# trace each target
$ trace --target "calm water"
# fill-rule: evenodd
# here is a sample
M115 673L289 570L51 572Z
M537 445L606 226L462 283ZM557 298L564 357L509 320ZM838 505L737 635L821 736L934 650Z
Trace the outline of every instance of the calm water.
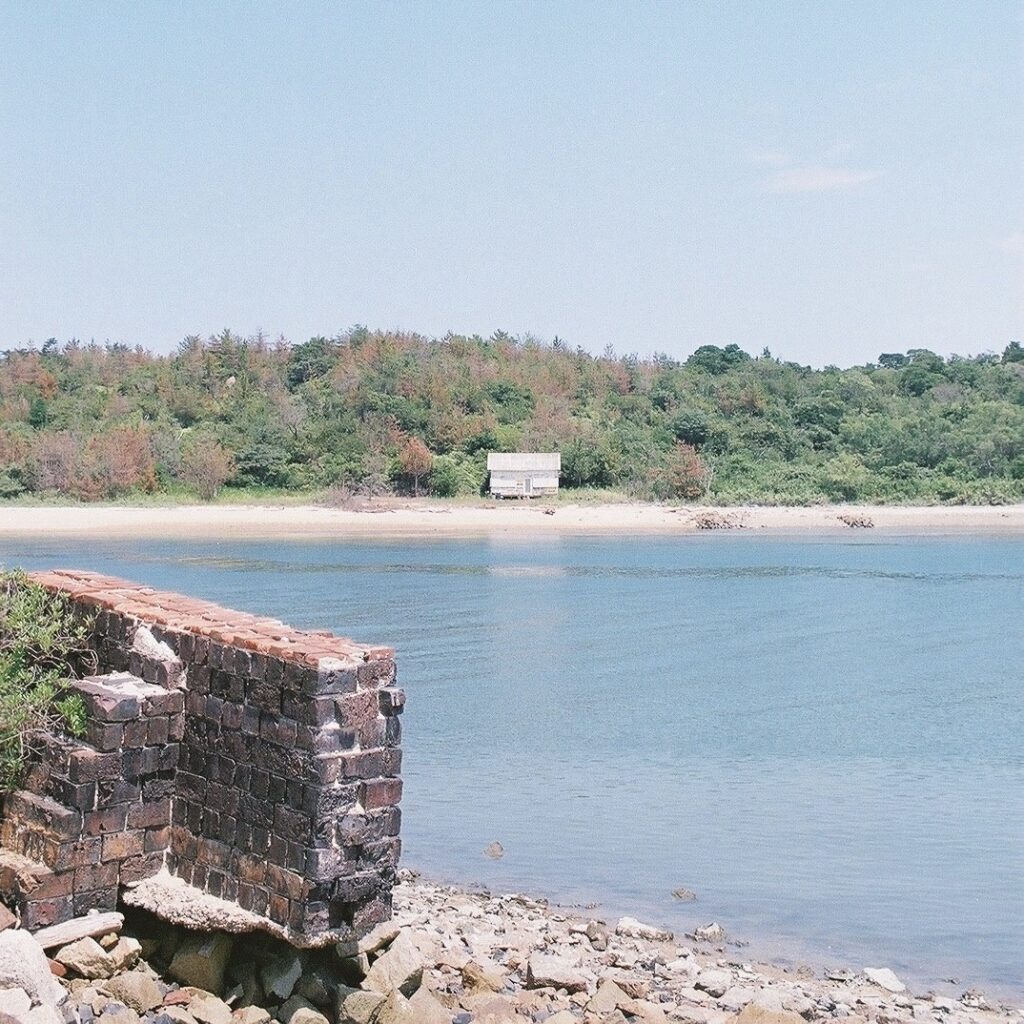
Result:
M399 648L400 678L410 697L405 718L405 863L449 879L542 892L567 902L599 901L608 914L625 911L683 928L716 918L757 952L827 963L886 964L924 983L952 976L1012 993L1024 993L1024 540L843 538L816 541L717 536L685 539L389 542L3 542L0 564L88 566ZM699 903L676 904L669 893L681 885L697 891ZM488 861L481 850L495 838L506 847L503 861Z

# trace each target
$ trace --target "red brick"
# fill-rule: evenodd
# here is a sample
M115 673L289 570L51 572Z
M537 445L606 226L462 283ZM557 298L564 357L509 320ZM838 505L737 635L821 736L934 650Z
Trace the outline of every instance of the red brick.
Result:
M360 788L360 802L366 811L399 804L402 794L402 780L393 778L388 778L364 782Z

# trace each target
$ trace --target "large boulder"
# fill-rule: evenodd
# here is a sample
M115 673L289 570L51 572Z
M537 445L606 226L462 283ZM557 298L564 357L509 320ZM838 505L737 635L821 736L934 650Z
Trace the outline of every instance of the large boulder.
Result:
M32 1000L23 988L5 988L0 990L0 1013L19 1019L28 1014L32 1006Z
M231 1008L221 999L207 992L196 992L188 1003L187 1010L200 1024L230 1024L232 1017Z
M114 963L107 951L93 938L85 937L69 944L58 951L54 959L59 963L83 978L93 980L111 978L115 971Z
M424 965L423 957L410 932L406 930L400 933L390 947L373 962L361 984L362 989L387 995L397 990L407 997L412 995L419 986L422 977Z
M737 1014L729 1018L728 1024L806 1024L803 1017L796 1013L783 1010L774 1010L767 1008L758 1000L747 1005Z
M232 937L223 933L189 935L179 946L169 966L169 975L182 984L201 989L219 996L223 994L225 970L233 945Z
M452 1024L453 1016L426 987L421 986L409 1000L408 1006L417 1024Z
M398 990L391 992L389 996L380 1004L373 1019L374 1024L417 1024L416 1020L410 1007L409 1002Z
M118 975L105 983L104 988L112 997L140 1014L145 1014L163 1005L163 993L154 979L147 974L132 971Z
M504 970L492 961L481 963L470 959L462 968L461 973L464 989L469 992L501 992L505 989L506 975Z
M709 968L700 970L694 982L695 988L708 992L711 996L718 998L724 995L733 985L733 979L731 974L725 970Z
M873 983L891 993L897 994L905 991L905 986L890 968L864 968L864 975Z
M585 992L588 986L587 981L569 961L562 957L547 954L535 953L527 961L526 982L528 988L550 987L557 989L564 989L567 993Z
M616 925L616 935L649 941L658 941L671 942L674 937L673 933L669 930L643 923L631 917L622 917Z
M59 1005L65 998L64 991L52 974L46 957L42 949L28 933L22 930L8 929L0 933L0 988L19 988L24 990L33 1002L51 1006Z
M337 993L336 1019L338 1024L370 1024L378 1008L384 1001L384 996L378 993L349 988L345 986L338 986Z
M302 974L302 961L297 953L292 952L276 958L267 963L262 969L260 976L263 987L267 994L276 997L281 1000L287 1000L292 994Z
M630 999L627 995L613 980L606 979L599 982L597 991L590 999L586 1005L586 1010L591 1014L602 1017L612 1013Z
M247 1006L242 1008L234 1010L232 1016L234 1024L269 1024L272 1019L271 1015L266 1009L256 1006Z

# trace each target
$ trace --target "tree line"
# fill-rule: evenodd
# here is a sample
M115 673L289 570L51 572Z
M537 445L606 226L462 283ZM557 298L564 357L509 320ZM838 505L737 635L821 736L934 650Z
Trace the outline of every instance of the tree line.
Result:
M567 345L497 332L488 338L450 334L440 339L357 326L331 337L314 337L300 344L223 332L205 339L188 336L170 356L118 345L47 342L40 348L12 349L0 354L0 498L62 495L83 500L112 499L146 491L212 498L223 489L253 492L429 493L443 497L484 493L488 451L561 451L563 487L599 489L643 499L798 504L840 501L994 503L1024 500L1024 349L1014 341L998 354L944 358L926 349L884 354L864 366L816 369L730 346L702 346L688 358L593 355Z

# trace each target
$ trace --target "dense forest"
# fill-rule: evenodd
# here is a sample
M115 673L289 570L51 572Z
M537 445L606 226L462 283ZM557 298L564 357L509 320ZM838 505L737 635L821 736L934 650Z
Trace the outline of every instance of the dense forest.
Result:
M231 334L188 338L168 357L118 345L47 342L40 348L9 350L0 357L0 498L62 496L95 501L152 492L210 498L219 493L287 491L374 495L392 491L450 496L482 494L488 451L561 451L564 487L598 489L646 499L800 504L836 501L998 503L1024 499L1024 349L1014 341L999 355L943 358L928 350L884 354L864 367L814 369L731 346L703 346L684 361L591 353L498 332L488 338L449 335L440 339L355 327L334 337L315 337L301 344Z

